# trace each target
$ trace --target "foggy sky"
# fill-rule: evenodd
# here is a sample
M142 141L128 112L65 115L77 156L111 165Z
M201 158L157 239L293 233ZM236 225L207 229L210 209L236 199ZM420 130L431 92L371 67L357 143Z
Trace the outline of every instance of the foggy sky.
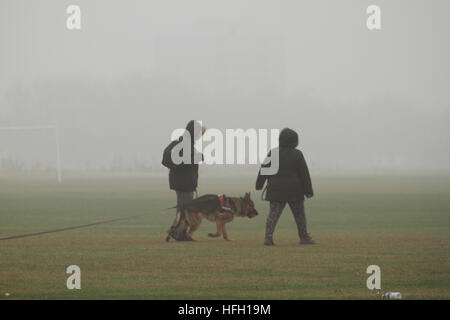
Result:
M450 170L450 61L450 2L446 0L424 1L348 1L174 0L144 1L79 0L42 0L38 1L0 0L0 126L42 124L57 124L60 129L62 160L64 168L105 167L113 160L158 162L173 129L185 126L189 119L201 119L208 128L293 128L300 133L300 147L304 152L312 170L384 168L422 170L427 169ZM0 132L0 155L12 155L28 163L36 161L53 161L54 145L50 132ZM82 29L77 31L66 30L66 7L71 4L80 5L82 13ZM366 27L366 9L371 3L381 6L382 31L369 31Z

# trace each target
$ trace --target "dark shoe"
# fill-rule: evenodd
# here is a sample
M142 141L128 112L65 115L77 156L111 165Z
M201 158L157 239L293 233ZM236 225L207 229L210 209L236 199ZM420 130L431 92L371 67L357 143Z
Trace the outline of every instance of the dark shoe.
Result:
M302 239L301 238L300 244L305 245L311 245L316 244L316 241L314 240L308 235L308 236Z
M272 238L265 238L264 245L269 246L273 246L275 245Z

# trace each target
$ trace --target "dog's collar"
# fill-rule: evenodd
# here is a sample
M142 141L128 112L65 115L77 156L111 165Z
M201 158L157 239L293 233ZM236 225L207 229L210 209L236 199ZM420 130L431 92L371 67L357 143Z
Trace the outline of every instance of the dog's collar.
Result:
M219 200L221 209L221 211L225 211L236 212L236 207L233 200L225 195L226 194L221 194L223 195L218 195Z

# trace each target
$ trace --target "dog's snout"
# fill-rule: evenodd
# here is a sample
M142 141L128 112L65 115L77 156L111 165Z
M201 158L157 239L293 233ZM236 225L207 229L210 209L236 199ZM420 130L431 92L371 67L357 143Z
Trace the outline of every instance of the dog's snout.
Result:
M257 210L254 208L252 208L249 212L248 216L250 219L256 217L258 214Z

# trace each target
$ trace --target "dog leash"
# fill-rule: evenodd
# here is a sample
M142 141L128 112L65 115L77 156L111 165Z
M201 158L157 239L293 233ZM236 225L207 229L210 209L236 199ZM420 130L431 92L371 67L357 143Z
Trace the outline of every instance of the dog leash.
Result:
M261 194L261 200L264 200L264 194L266 193L267 189L267 185L266 185L263 190Z
M127 220L139 217L150 214L151 213L142 213L144 214L140 214L127 217L113 219L101 221L96 222L92 223L69 227L67 227L38 232L11 236L0 238L0 241L9 240L28 237L36 236L45 234L54 233L72 230L88 227L98 225L110 223L120 221ZM166 210L176 208L179 206L173 206L175 207L171 207L164 209ZM262 194L266 191L267 186L265 187ZM197 190L195 190L196 196L197 198Z
M8 240L27 237L42 235L44 234L60 232L65 231L77 229L93 226L103 224L126 220L135 218L150 214L151 213L146 213L142 214L126 217L113 219L96 222L92 223L75 226L56 229L39 232L25 234L10 236L2 238L0 238L0 241L4 240Z
M72 230L98 225L110 223L120 221L127 220L139 217L150 214L151 213L142 213L144 214L140 214L126 217L107 220L86 224L75 226L49 230L45 231L38 232L11 236L0 238L0 241L7 240L36 236L51 233L55 233L59 232ZM167 210L171 209L176 208L179 206L177 204L177 206L166 208L163 210ZM198 196L197 194L197 190L195 190L196 197Z

